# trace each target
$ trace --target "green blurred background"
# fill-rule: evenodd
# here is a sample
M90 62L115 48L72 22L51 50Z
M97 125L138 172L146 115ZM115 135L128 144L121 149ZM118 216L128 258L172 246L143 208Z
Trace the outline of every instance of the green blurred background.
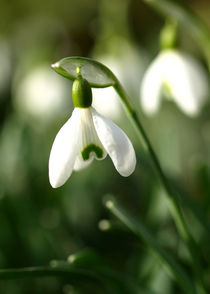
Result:
M116 103L118 110L108 111L111 118L125 130L134 144L136 150L138 163L134 174L127 178L123 178L116 172L110 159L95 163L81 172L75 172L64 186L58 189L52 189L48 180L48 159L52 143L57 132L71 114L73 108L71 98L71 82L55 74L49 66L64 57L77 55L81 56L92 57L108 65L117 75L132 99L167 174L174 181L174 185L191 197L199 206L208 219L210 208L210 105L208 101L199 117L192 119L183 114L172 101L164 101L159 113L151 118L146 117L140 107L139 98L139 90L142 76L146 68L159 51L159 33L166 20L140 0L68 0L52 1L1 0L0 11L0 252L0 268L16 268L30 266L47 265L53 260L66 260L69 255L88 249L93 251L106 263L108 268L128 273L137 278L144 287L162 294L182 293L177 284L170 277L150 249L129 232L111 216L103 205L103 198L108 194L114 195L120 203L132 212L136 217L140 216L147 221L158 240L167 248L179 256L187 270L188 258L185 248L181 243L170 215L156 174L121 106ZM95 284L81 283L74 285L66 279L53 277L21 280L0 281L0 292L5 294L42 293L50 294L59 293L102 293ZM180 48L194 55L207 67L199 45L189 32L180 27ZM203 19L210 29L210 2L206 0L190 1L184 3ZM189 213L190 224L197 239L201 242L206 237ZM104 92L104 99L114 93ZM205 253L210 255L210 249L204 248ZM115 293L123 293L116 286Z

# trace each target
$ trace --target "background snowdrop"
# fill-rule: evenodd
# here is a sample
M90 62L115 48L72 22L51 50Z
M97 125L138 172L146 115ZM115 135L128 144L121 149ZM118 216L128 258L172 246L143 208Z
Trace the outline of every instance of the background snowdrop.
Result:
M161 102L163 96L171 98L184 113L190 116L194 116L198 114L202 108L208 96L209 84L207 75L205 71L196 59L189 55L180 51L173 49L169 50L162 50L159 54L152 62L146 71L142 81L140 92L140 96L142 108L147 114L152 115L156 113L160 108Z

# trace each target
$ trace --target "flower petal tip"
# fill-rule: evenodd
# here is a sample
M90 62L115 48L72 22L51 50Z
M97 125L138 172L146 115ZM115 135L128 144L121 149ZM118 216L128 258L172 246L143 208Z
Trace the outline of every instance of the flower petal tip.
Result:
M50 183L52 188L55 189L59 187L60 186L55 185L51 183Z
M133 158L128 161L130 161L129 165L127 165L126 170L124 166L122 170L119 166L117 169L117 170L120 174L120 175L124 177L128 177L135 171L136 165L136 157L134 149L133 150L133 155L132 153Z
M54 189L59 187L63 185L63 183L58 182L60 181L53 180L49 175L49 179L50 185L53 187L51 188L55 188Z
M49 173L49 180L50 184L52 187L52 188L56 189L54 188L58 188L64 185L69 178L70 177L66 178L62 177L55 178L55 177L53 178Z

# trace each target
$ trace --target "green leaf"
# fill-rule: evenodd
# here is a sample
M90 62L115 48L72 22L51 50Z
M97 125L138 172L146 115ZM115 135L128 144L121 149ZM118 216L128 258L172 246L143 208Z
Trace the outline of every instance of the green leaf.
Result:
M144 288L139 281L134 278L128 274L121 271L117 271L108 265L105 259L96 252L90 249L86 249L76 253L69 256L67 260L68 264L73 268L76 268L82 270L88 269L88 270L98 274L103 282L108 285L113 289L115 293L120 293L122 294L129 293L138 294L136 293L149 294L155 294L155 292Z
M54 64L52 66L53 69L59 74L71 80L75 80L78 76L77 73L77 69L80 68L80 70L82 77L88 81L91 87L99 88L103 88L115 85L117 80L113 73L104 65L94 60L89 58L81 57L75 56L77 57L69 57L62 59Z
M83 252L75 254L75 260L70 260L70 263L62 260L53 260L50 266L44 266L32 267L13 269L4 269L0 270L0 280L23 279L29 278L46 277L56 277L67 278L69 283L77 287L88 284L93 286L93 292L95 288L100 289L100 294L114 294L119 293L123 294L128 293L138 294L136 293L149 294L155 294L155 292L145 289L132 277L121 272L116 271L106 266L101 265L97 268L98 260L99 256L92 251L87 250ZM93 262L92 258L96 259Z
M67 278L69 283L75 286L79 287L83 285L90 284L97 288L97 289L101 291L100 293L109 294L115 294L114 293L110 286L106 284L99 274L90 270L86 269L73 268L67 264L62 261L58 261L52 266L47 266L31 267L15 269L6 269L0 270L0 280L20 279L40 277L58 277Z
M132 231L139 237L143 239L147 244L151 246L155 253L159 256L163 263L171 272L179 284L185 292L189 294L193 294L197 293L195 289L193 281L188 276L185 271L173 256L166 251L157 241L153 236L146 226L142 221L138 221L138 222L125 212L112 198L111 200L107 200L105 204L108 209L122 222Z

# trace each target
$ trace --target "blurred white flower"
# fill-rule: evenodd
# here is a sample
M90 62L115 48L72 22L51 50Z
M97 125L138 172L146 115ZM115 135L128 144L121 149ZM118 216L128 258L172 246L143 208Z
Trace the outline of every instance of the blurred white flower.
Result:
M88 107L86 108L75 108L70 118L59 131L54 141L51 151L49 161L49 176L50 182L53 188L56 188L63 185L70 176L73 170L80 170L88 166L94 159L101 160L105 158L108 153L111 158L116 169L122 176L129 176L134 171L136 163L136 156L132 144L125 133L116 125L110 120L101 115L92 107Z
M185 53L171 49L162 51L150 65L146 72L142 81L140 92L141 92L141 102L143 110L150 115L155 114L160 108L162 94L173 99L183 112L190 116L194 116L198 114L204 104L207 97L209 88L208 85L208 79L204 69L202 67L197 60Z
M45 121L53 119L64 111L66 107L66 102L63 98L66 93L66 85L64 80L57 77L54 72L50 69L49 65L42 65L32 69L21 79L17 79L15 83L14 91L15 105L18 109L20 111L26 114L30 117L40 120L40 119Z

